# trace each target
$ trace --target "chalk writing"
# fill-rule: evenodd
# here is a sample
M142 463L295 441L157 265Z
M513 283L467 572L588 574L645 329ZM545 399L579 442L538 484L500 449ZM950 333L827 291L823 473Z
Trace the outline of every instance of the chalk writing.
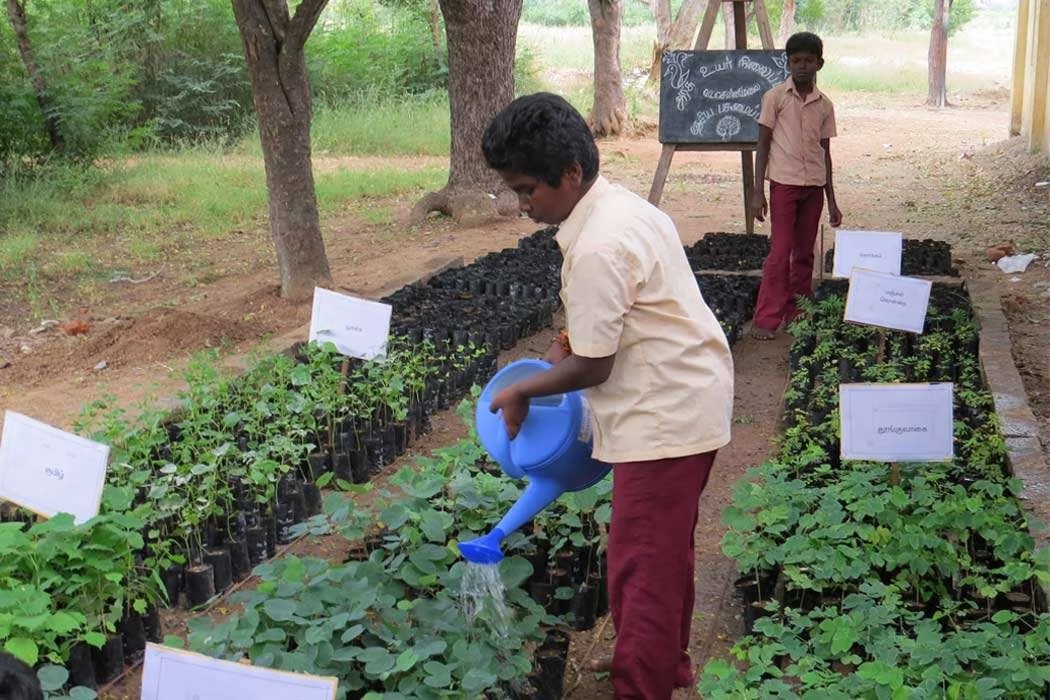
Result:
M664 77L676 92L675 98L675 104L678 111L684 111L692 97L696 87L695 83L689 80L689 54L683 53L675 53L670 56L664 73Z
M778 84L786 78L782 69L776 69L762 63L756 61L746 55L740 57L737 65L739 68L753 72L765 79L771 86Z
M706 78L718 72L731 71L733 67L732 58L727 56L724 60L711 65L701 65L699 68L699 72L700 76Z
M757 118L761 111L761 99L765 91L785 78L783 51L739 50L709 51L665 51L661 68L660 109L660 142L668 143L756 143L758 138Z
M717 110L720 114L729 112L733 112L745 115L756 120L760 113L760 109L754 106L738 102L732 103L723 103L719 104Z
M710 99L717 100L738 99L751 96L766 89L760 84L757 83L752 85L725 90L718 90L706 89L702 91L703 97Z

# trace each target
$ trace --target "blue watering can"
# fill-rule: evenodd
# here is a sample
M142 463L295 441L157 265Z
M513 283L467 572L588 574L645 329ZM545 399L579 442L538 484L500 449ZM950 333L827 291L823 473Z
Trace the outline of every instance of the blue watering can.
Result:
M489 533L472 541L460 542L458 546L465 559L471 563L494 564L504 558L500 546L503 539L526 523L563 493L588 488L605 477L612 465L592 459L588 410L581 391L532 399L528 415L514 441L509 438L502 415L490 413L490 402L501 390L535 373L546 371L552 365L542 360L519 360L508 365L495 374L481 393L476 410L476 427L481 444L507 475L516 478L528 477L528 483L522 496Z

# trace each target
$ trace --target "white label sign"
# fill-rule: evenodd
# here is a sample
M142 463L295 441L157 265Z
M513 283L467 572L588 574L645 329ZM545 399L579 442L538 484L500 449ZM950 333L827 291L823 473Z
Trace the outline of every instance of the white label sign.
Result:
M839 278L848 278L853 268L858 267L895 275L901 275L901 261L903 240L900 232L891 232L838 230L835 237L833 270L831 276Z
M922 334L924 326L932 283L928 280L892 275L854 267L850 279L844 316L844 320Z
M211 658L207 656L149 643L146 648L140 698L147 700L335 700L338 680L334 677L323 677L279 671Z
M0 499L7 499L48 518L63 512L72 514L76 523L81 524L98 514L109 454L109 446L77 436L13 411L7 411L4 416L3 433L0 439Z
M839 393L840 413L841 457L847 459L882 461L925 462L945 461L953 458L953 383L935 383L931 384L841 384Z
M349 296L316 287L314 294L309 340L321 342L329 341L335 344L340 353L352 357L368 360L385 357L392 312L391 305Z

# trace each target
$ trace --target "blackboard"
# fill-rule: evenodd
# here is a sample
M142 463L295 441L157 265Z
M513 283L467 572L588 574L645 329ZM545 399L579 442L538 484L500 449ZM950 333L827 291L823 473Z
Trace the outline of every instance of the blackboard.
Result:
M789 75L786 55L783 50L722 50L718 51L669 51L663 55L660 92L660 117L659 140L665 144L725 144L756 143L758 139L758 120L762 95L770 88L784 81Z

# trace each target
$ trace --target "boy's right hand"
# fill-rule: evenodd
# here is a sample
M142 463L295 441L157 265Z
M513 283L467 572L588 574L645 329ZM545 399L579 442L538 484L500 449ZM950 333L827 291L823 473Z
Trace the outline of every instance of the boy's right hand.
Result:
M764 222L768 207L766 198L762 189L756 188L752 190L751 205L751 212L755 219L761 222Z
M528 398L518 391L515 384L498 392L490 403L490 412L495 413L502 411L502 417L507 429L508 437L512 440L516 437L529 412L530 404Z

